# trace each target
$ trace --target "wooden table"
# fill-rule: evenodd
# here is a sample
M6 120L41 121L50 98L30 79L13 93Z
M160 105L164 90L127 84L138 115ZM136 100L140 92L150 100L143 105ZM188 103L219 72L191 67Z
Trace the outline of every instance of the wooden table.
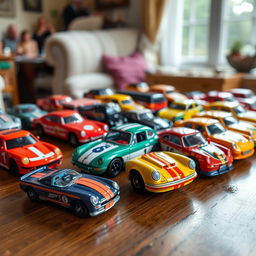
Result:
M198 90L203 92L207 92L213 90L224 91L233 88L241 87L241 82L243 78L244 74L242 73L230 74L220 74L200 76L198 75L175 75L162 72L163 73L157 72L159 73L148 74L146 80L150 85L157 84L169 84L175 86L177 90L183 93L195 90Z
M211 178L198 178L188 186L178 190L162 194L138 194L133 191L124 173L115 179L121 186L121 200L113 209L102 215L85 219L80 219L74 216L67 210L45 202L33 203L29 201L26 194L19 189L18 180L6 171L0 169L0 239L1 243L0 250L0 255L6 256L13 255L45 255L50 256L63 255L112 255L196 255L224 255L256 255L255 239L256 235L256 191L255 187L256 175L256 164L255 155L249 159L234 162L234 170L227 174ZM64 153L64 162L62 167L72 168L70 161L73 148L67 144L53 139L46 140L60 146Z

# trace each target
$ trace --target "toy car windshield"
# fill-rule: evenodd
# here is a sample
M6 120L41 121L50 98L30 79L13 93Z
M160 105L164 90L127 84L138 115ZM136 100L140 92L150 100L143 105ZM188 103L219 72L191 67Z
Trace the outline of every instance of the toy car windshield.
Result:
M76 114L74 115L63 117L64 124L73 123L79 123L83 121L83 119L80 115Z
M199 133L196 134L185 136L183 138L184 145L187 147L191 147L196 146L196 145L201 146L207 143L207 142L203 136Z
M29 113L34 112L38 110L36 107L27 107L29 108L24 108L20 109L21 113Z
M33 144L37 142L31 135L27 135L27 136L17 138L8 140L6 140L6 145L7 149L11 149L19 147L23 147L28 145Z
M119 105L114 103L112 104L110 103L106 105L106 111L108 114L112 114L117 112L121 112L121 109Z
M238 106L233 109L236 114L241 114L245 112L245 110L242 106Z
M139 115L139 120L150 120L154 119L154 117L152 113L153 112L148 111L147 112L140 114Z
M171 109L184 110L186 109L186 106L185 105L175 104L170 104L170 107Z
M213 135L222 133L226 131L224 127L219 123L215 123L217 124L214 124L207 126L208 131L210 135Z
M127 132L116 131L112 131L108 133L105 139L107 141L114 142L120 144L129 144L131 139L131 134Z
M232 117L227 117L222 120L224 121L225 125L229 126L230 125L237 124L238 122L239 121L235 118L231 116Z
M112 95L113 93L113 91L109 88L107 88L104 90L99 91L99 95Z
M122 103L123 105L134 104L134 102L130 99L128 100L123 100Z

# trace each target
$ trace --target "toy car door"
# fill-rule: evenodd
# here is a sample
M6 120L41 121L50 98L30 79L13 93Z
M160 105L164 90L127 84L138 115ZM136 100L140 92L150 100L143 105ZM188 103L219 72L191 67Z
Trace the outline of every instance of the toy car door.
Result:
M181 153L182 151L182 143L179 136L178 136L171 134L164 134L160 139L161 144L161 148L163 151L167 151L177 153Z

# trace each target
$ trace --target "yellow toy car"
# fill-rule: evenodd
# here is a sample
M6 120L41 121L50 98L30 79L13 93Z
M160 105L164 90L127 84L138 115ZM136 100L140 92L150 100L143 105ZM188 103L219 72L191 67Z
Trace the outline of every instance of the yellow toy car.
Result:
M105 103L113 102L119 104L120 107L122 111L134 110L135 109L144 109L144 107L142 105L136 104L130 96L122 94L112 94L114 95L110 95L102 96L101 99L102 102Z
M145 190L158 193L160 192L164 192L180 188L192 182L197 176L196 169L195 171L196 166L195 162L191 159L182 155L174 153L167 152L155 152L149 153L133 159L127 162L125 168L129 178L132 186L135 191L140 192L144 192Z
M177 101L170 104L168 108L163 109L158 112L159 117L171 120L171 121L184 120L191 118L202 110L202 106L193 100L189 99L182 101Z
M219 110L223 111L230 112L234 115L233 116L237 118L238 120L247 121L254 123L255 126L256 124L256 111L252 111L244 109L244 107L237 102L214 102L209 104L204 108L207 110Z
M250 136L242 135L236 132L230 131L225 129L219 121L215 119L205 118L191 118L193 119L183 121L179 121L174 124L174 126L182 126L195 129L200 131L203 135L211 141L215 142L224 146L230 149L233 156L235 160L247 158L254 154L254 142Z
M210 110L212 111L204 111L200 113L197 114L196 117L204 117L217 119L227 130L231 130L232 131L237 132L243 135L251 136L253 140L255 145L256 145L256 127L249 122L245 121L238 120L229 112Z

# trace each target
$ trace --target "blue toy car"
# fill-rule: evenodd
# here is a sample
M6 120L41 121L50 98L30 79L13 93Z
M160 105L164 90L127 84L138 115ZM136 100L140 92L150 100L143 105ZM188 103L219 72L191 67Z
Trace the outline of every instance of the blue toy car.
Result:
M120 195L119 185L114 181L104 178L85 174L81 174L71 169L51 169L47 167L42 167L21 177L20 184L21 189L26 192L31 201L43 200L55 203L71 209L75 215L79 217L94 216L98 215L108 210L114 206L120 198L119 193Z
M20 104L18 105L17 105L8 111L8 113L17 117L21 119L23 129L31 129L32 127L32 122L35 118L39 118L47 113L47 112L40 109L37 105L33 104Z

